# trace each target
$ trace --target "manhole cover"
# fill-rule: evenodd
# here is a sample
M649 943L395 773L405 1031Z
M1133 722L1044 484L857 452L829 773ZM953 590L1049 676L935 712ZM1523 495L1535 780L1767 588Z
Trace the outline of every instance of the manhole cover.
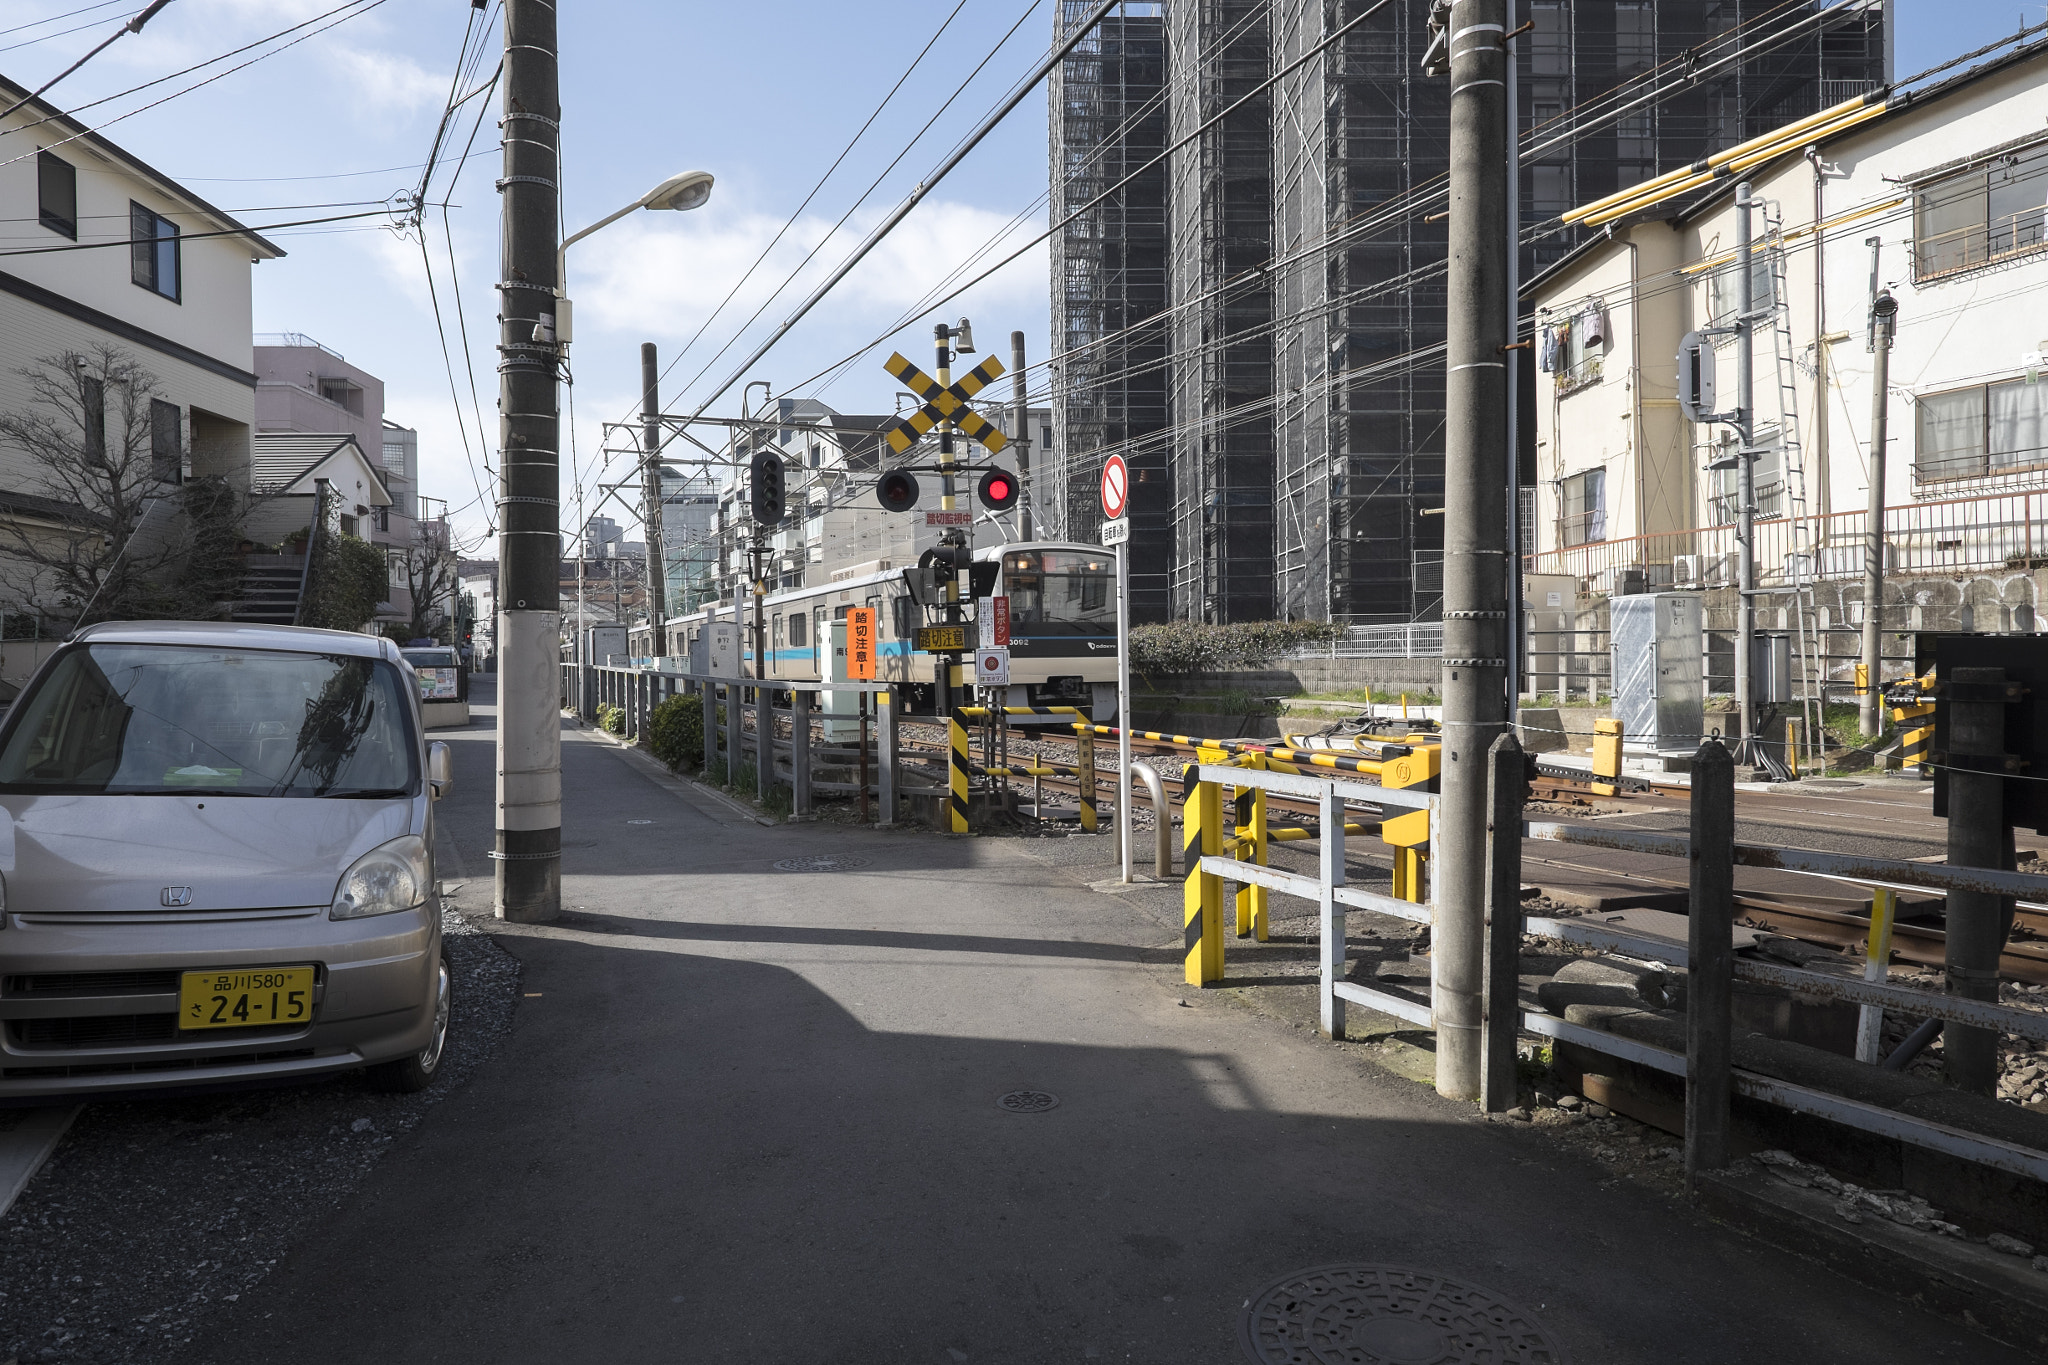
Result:
M1483 1362L1487 1365L1558 1365L1566 1359L1561 1348L1525 1311L1487 1292L1431 1274L1387 1265L1343 1264L1295 1272L1248 1299L1240 1321L1240 1343L1251 1360L1267 1365L1456 1365Z
M1829 789L1858 789L1866 784L1858 781L1837 779L1807 779L1799 784L1806 788Z
M870 859L840 855L808 855L775 861L772 866L775 870L787 872L834 872L869 866Z
M998 1107L1006 1112L1021 1114L1032 1114L1046 1112L1058 1106L1060 1102L1058 1097L1048 1092L1032 1090L1017 1090L999 1096L996 1102Z

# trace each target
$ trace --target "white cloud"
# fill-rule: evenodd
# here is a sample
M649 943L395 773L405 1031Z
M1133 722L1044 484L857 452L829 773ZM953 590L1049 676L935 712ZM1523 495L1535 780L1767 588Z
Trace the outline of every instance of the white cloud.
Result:
M578 332L599 326L664 338L686 337L695 332L782 228L784 219L746 211L718 213L716 196L711 206L666 223L654 215L637 216L575 251L570 261L571 291L578 301ZM1006 214L951 201L928 201L892 231L812 315L820 320L880 331L957 272L954 285L981 272L1037 234L1035 219L1012 228ZM797 277L770 303L754 330L764 336L846 257L881 215L859 217L835 234L826 220L806 216L792 227L705 334L721 343L795 271ZM970 294L985 307L1043 298L1047 254L1040 244ZM993 239L1001 237L997 248L968 264ZM803 258L822 240L825 244L806 265Z

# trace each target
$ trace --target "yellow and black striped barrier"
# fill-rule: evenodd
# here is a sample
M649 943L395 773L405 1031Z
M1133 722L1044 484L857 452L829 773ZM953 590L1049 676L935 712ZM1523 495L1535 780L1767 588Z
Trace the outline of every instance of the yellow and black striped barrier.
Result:
M951 715L949 725L949 829L951 833L964 834L970 830L968 796L971 770L968 755L967 729L964 723L966 708L956 708Z
M1262 866L1268 865L1268 828L1265 793L1261 788L1246 787L1235 790L1234 799L1236 841L1232 856ZM1235 931L1238 938L1253 937L1262 942L1269 938L1268 887L1252 884L1240 884L1235 897ZM1264 754L1249 753L1238 756L1237 766L1264 769L1268 766Z
M1223 978L1224 948L1221 920L1221 880L1203 869L1203 857L1221 855L1222 795L1218 784L1198 781L1184 800L1183 817L1186 875L1184 885L1184 982L1198 987Z
M1098 828L1096 793L1097 771L1095 763L1093 727L1078 721L1075 726L1077 733L1077 790L1081 826L1084 832L1095 832Z
M1892 695L1896 698L1891 710L1892 720L1901 723L1916 721L1925 722L1901 732L1899 758L1902 766L1928 768L1930 751L1935 737L1936 702L1933 695L1936 682L1935 674L1931 669L1926 675L1909 681L1901 687L1896 685Z
M954 708L949 718L948 829L954 833L970 833L968 796L971 777L975 775L1054 775L1054 768L978 769L970 762L967 720L992 715L1066 715L1076 717L1079 725L1082 713L1075 707L1007 707L963 706ZM1083 828L1092 832L1096 829L1091 754L1082 760L1089 772L1081 775Z

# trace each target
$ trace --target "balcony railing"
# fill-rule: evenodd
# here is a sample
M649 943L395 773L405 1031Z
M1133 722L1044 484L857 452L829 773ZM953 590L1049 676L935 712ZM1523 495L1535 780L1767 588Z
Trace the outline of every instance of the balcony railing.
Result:
M1888 573L1931 575L2032 568L2048 561L2048 491L2017 491L1987 497L1921 502L1886 508L1885 526ZM1620 574L1639 569L1647 586L1724 586L1734 583L1737 548L1734 525L1714 526L1543 550L1527 558L1530 571L1573 575L1594 591L1612 591ZM1867 513L1861 510L1821 516L1760 521L1756 525L1756 580L1758 587L1785 588L1809 582L1854 579L1863 573Z

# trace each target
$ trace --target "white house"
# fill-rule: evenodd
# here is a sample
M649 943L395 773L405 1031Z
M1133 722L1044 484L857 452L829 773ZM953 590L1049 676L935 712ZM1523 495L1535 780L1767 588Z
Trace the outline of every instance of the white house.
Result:
M1910 655L1910 633L1926 629L2035 630L2048 572L2048 320L2048 43L2035 42L1926 88L1871 94L1663 197L1642 188L1579 210L1610 230L1531 282L1539 354L1535 572L1573 577L1589 595L1677 585L1707 589L1710 628L1732 626L1737 479L1727 426L1684 421L1678 407L1676 355L1684 333L1732 323L1739 284L1735 184L1746 178L1762 207L1752 210L1755 398L1759 628L1802 631L1835 680L1849 677L1865 605L1861 578L1871 463L1873 357L1866 338L1874 289L1887 286L1899 304L1886 403L1887 656ZM1720 410L1734 408L1735 338L1715 339Z
M281 249L111 142L41 101L31 100L0 123L0 202L8 206L0 236L0 411L24 411L31 405L31 388L23 372L60 353L119 347L155 377L158 387L150 413L150 438L165 482L215 474L247 487L256 382L251 349L251 276L253 264L284 255ZM32 522L57 510L37 501L48 491L36 468L18 452L0 448L0 517ZM0 78L0 108L14 104L28 92Z

